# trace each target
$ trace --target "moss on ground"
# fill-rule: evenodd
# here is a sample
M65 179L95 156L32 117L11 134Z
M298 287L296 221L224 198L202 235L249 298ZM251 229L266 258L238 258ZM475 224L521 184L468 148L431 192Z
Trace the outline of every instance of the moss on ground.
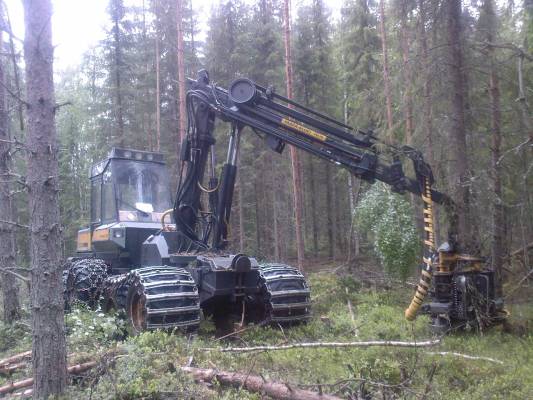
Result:
M113 317L80 309L67 318L70 351L78 353L80 357L102 354L117 343L127 349L127 354L106 358L100 367L77 381L78 385L72 386L66 398L87 399L260 399L259 395L236 389L229 390L214 386L209 389L193 383L189 376L180 372L179 367L190 362L199 367L258 374L264 377L316 389L317 384L328 385L323 390L345 398L404 398L409 399L422 398L426 391L428 399L520 399L533 398L533 336L523 329L521 336L504 332L499 326L481 334L468 332L446 336L439 347L428 349L404 349L380 347L367 348L307 349L242 354L201 351L203 347L256 345L311 341L347 341L377 339L420 340L432 337L425 317L421 317L414 324L404 321L403 310L412 294L410 289L399 287L386 290L378 290L361 287L355 279L327 273L317 273L310 276L314 306L314 318L307 324L283 329L252 327L238 337L216 342L212 322L203 322L199 335L191 336L179 333L147 332L119 343L123 331ZM526 327L533 318L533 305L509 306L519 323ZM455 352L501 360L503 364L482 360L471 360L450 356L432 355L432 351ZM11 339L17 350L29 343L23 336ZM353 321L348 309L348 300L353 305ZM428 376L435 370L430 385Z

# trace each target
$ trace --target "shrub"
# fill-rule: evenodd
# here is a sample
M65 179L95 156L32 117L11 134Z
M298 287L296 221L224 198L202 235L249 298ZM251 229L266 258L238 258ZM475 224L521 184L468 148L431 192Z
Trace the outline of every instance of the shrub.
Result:
M405 280L410 273L419 253L419 238L412 219L412 209L408 201L399 195L391 192L387 186L381 183L377 183L366 192L357 208L356 223L363 232L371 233L373 240L373 247L382 264L388 273Z

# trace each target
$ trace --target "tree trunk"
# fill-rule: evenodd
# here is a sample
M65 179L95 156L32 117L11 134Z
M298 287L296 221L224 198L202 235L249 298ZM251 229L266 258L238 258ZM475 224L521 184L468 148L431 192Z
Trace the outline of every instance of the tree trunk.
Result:
M500 164L502 135L501 134L501 111L499 78L495 64L494 47L488 47L489 77L489 85L491 109L491 128L492 132L491 163L492 169L491 174L493 189L492 244L491 242L492 261L492 265L495 271L495 283L496 297L503 297L502 279L503 257L503 232L504 228L503 205L501 177L501 168ZM488 43L494 43L496 27L495 24L496 16L494 10L494 5L492 0L485 0L484 7L488 17L489 26L487 28L487 35L486 39Z
M317 222L317 211L316 196L315 183L314 162L312 158L313 157L309 157L309 185L310 199L312 226L313 248L313 254L316 258L318 255L318 242L319 230Z
M155 57L156 79L156 141L155 150L160 152L161 128L161 101L160 78L160 37L159 14L159 0L155 0L154 6L155 18Z
M178 86L179 94L178 92L179 116L179 144L184 140L186 133L186 115L185 92L185 74L184 59L183 28L183 19L182 0L177 0L177 14L176 18L177 26L177 53L178 57L177 61L178 65Z
M66 387L67 365L63 307L60 243L61 236L58 196L58 147L54 122L55 104L53 77L53 52L51 23L52 7L50 0L24 0L25 22L25 32L24 51L26 71L26 100L28 104L27 165L27 183L29 196L31 275L31 285L30 294L32 321L32 350L34 385L34 399L45 399L53 395L60 395Z
M113 22L114 26L113 30L114 36L114 56L115 78L115 93L116 103L115 114L117 126L117 136L116 141L119 146L124 146L124 129L123 108L123 104L121 80L121 73L120 71L122 63L121 54L120 31L120 26L119 26L121 10L116 9L113 18ZM117 8L121 8L120 4Z
M333 209L334 205L334 191L332 179L331 168L331 164L327 161L325 166L326 192L326 205L327 227L326 229L328 241L328 255L330 259L333 259L335 255L335 250L336 246L335 242L335 238L334 211Z
M0 220L7 221L16 221L12 202L11 189L11 151L9 129L9 120L6 101L5 87L6 85L4 69L4 64L0 61L0 176L4 180L0 184ZM18 293L18 288L15 276L7 272L0 274L2 294L3 296L3 320L9 324L20 317L20 309ZM15 267L15 234L12 224L0 224L0 268L8 270ZM0 45L3 50L3 32L0 30ZM0 20L2 17L2 13L0 13ZM4 21L0 21L3 25Z
M294 207L296 242L298 268L303 271L305 259L302 210L303 208L302 193L302 173L300 167L298 150L294 147L290 146L291 165L292 173L292 187ZM291 44L291 22L290 9L291 7L290 0L284 0L284 34L285 56L285 64L286 86L287 98L293 99L293 80Z
M449 46L449 62L451 85L451 117L450 140L450 153L451 158L450 171L453 197L456 202L457 210L457 240L460 247L466 251L471 251L474 247L472 232L471 221L469 217L470 207L469 173L465 124L465 82L463 54L461 36L462 31L461 24L461 0L451 0L445 3L447 24L447 30Z
M427 40L426 23L426 12L424 0L419 0L420 28L420 38L422 50L422 60L421 64L423 77L423 87L424 99L423 103L424 111L422 115L425 133L428 145L428 161L434 172L435 173L436 160L434 148L433 123L432 76L430 69L430 60ZM440 239L439 208L434 208L434 223L435 241L437 245L440 242L439 237Z
M391 96L389 75L388 56L388 47L386 34L385 19L384 0L380 0L379 8L380 12L380 31L382 48L383 56L383 70L384 92L386 102L386 106L387 126L389 131L387 135L389 138L392 133L393 123L392 104L392 100Z

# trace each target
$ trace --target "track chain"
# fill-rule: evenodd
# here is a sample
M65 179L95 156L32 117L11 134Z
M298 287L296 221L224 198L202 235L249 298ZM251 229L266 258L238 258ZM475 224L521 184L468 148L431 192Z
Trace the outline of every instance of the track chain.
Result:
M65 309L69 309L73 302L77 301L85 304L91 308L95 308L99 302L107 275L107 266L103 260L91 258L87 258L68 262L64 267L62 279L63 279L64 295Z
M126 274L108 278L106 283L105 298L108 305L107 310L114 308L125 311L128 319L136 333L146 329L162 329L185 328L196 329L200 321L200 310L198 289L190 273L182 268L167 266L151 266L133 270Z
M266 303L267 317L270 321L277 323L289 323L309 320L311 316L311 309L310 290L305 278L296 268L284 264L270 263L260 265L260 274L262 281L264 291L263 296Z

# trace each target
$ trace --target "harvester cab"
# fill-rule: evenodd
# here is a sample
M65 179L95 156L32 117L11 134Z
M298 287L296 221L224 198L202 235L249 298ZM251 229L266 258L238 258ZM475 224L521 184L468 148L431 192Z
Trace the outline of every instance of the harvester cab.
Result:
M92 256L105 261L112 269L114 273L122 273L140 265L142 243L161 228L161 221L164 211L172 208L169 177L162 153L113 148L106 159L95 164L90 170L91 192L91 210L90 227L78 231L77 252L79 256Z

